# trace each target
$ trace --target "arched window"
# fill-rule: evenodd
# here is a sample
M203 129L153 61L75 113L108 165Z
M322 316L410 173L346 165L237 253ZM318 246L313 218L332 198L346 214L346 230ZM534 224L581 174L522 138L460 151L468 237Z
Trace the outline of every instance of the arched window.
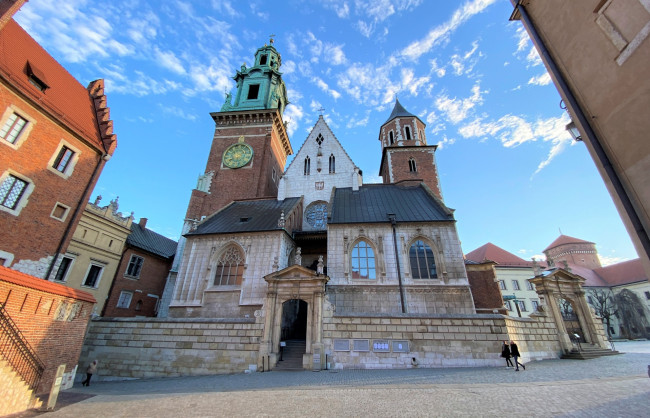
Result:
M411 140L411 132L409 126L405 126L405 132L406 140Z
M310 175L310 159L308 155L305 159L304 164L304 175Z
M329 158L329 172L330 174L335 173L335 157L332 153Z
M417 172L417 170L416 161L412 158L410 158L409 161L409 168L410 172Z
M376 279L375 260L374 252L371 246L365 241L361 240L356 244L352 250L351 258L352 276L353 279Z
M389 134L389 145L393 145L394 143L394 136L393 131L390 131Z
M411 267L411 274L413 279L433 279L437 278L436 266L434 256L431 247L422 241L417 239L411 246L409 251L409 255Z
M244 265L244 257L240 249L236 245L231 245L220 255L215 271L214 286L236 285L240 285L242 280Z

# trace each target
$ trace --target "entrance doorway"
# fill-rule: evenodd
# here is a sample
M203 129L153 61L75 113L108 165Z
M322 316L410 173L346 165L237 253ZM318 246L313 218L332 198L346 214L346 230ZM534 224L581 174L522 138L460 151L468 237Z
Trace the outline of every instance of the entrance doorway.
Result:
M281 341L294 340L300 340L304 341L306 339L307 323L307 315L308 305L305 301L298 299L292 299L283 303L281 330Z

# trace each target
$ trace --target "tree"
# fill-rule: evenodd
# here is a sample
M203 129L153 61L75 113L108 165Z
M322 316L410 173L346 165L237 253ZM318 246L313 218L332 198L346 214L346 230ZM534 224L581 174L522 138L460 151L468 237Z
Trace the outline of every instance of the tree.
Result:
M619 310L618 316L621 320L621 326L625 332L627 338L650 337L650 324L647 315L647 309L637 295L628 289L624 289L615 295L615 300Z
M610 289L602 288L597 288L588 290L590 296L589 300L597 315L605 322L608 336L611 337L611 321L613 317L618 315L618 310L614 301L614 296Z

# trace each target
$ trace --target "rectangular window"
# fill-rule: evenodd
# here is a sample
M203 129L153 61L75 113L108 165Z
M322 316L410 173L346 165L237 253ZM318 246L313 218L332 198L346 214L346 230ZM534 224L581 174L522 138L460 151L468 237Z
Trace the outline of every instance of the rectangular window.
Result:
M16 209L21 198L27 187L28 183L11 174L0 184L0 203L1 205L10 209Z
M267 55L261 55L260 60L260 65L266 65L267 61Z
M15 144L18 137L24 129L28 121L14 112L7 120L0 131L0 138L5 140L12 144Z
M248 95L247 96L247 100L253 100L257 99L259 92L260 85L258 84L251 84L253 85L249 85Z
M530 281L526 280L526 284L527 290L531 290L531 291L535 290L533 285Z
M92 263L84 280L83 285L84 286L96 288L98 285L101 274L103 270L103 267Z
M497 281L499 282L499 286L501 290L507 290L506 287L505 282L506 281L502 280Z
M139 277L139 276L144 260L142 257L136 255L132 255L129 264L127 268L126 275L135 278Z
M69 148L65 146L62 146L60 151L57 157L54 162L53 166L58 172L64 173L70 162L75 153Z
M132 299L133 293L128 291L122 291L120 294L117 304L116 308L125 308L125 309L129 308Z
M510 301L505 301L505 307L506 307L508 311L512 311L512 307Z
M70 257L64 256L62 259L58 269L55 277L54 280L58 281L62 281L62 282L66 280L67 274L73 261L74 260Z
M539 307L539 302L534 300L531 301L533 311L537 311L538 305Z
M517 302L519 306L520 311L523 312L527 312L526 305L524 301L521 300L517 301Z
M520 290L520 288L518 280L512 280L513 290Z

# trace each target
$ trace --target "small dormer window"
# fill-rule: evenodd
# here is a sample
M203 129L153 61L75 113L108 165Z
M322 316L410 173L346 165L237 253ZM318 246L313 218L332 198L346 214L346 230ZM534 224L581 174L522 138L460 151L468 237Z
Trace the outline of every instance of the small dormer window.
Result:
M267 63L268 56L266 55L261 55L260 60L260 65L266 65Z
M251 219L248 217L240 217L240 221L241 223L245 223L249 221Z
M248 91L247 100L254 100L258 98L259 91L260 85L258 84L251 84Z
M25 69L28 77L29 82L42 92L44 92L48 88L47 81L44 74L30 63L28 61Z

